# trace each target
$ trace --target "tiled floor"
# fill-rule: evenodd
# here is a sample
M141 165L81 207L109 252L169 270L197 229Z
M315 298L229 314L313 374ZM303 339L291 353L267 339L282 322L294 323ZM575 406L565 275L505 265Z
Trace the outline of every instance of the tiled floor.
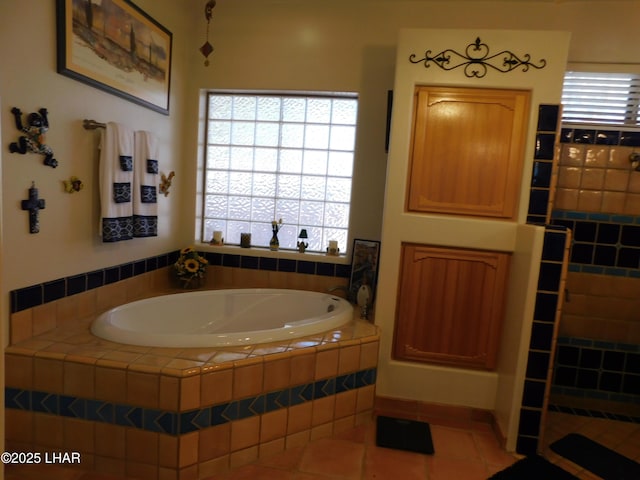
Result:
M375 426L372 422L330 438L316 440L305 447L292 449L224 474L210 477L206 480L276 479L281 480L344 480L349 479L456 480L484 480L515 461L516 457L501 450L494 436L487 427L480 426L476 429L467 429L431 424L431 429L435 451L435 455L426 455L384 448L375 447ZM579 432L635 460L640 460L640 425L636 424L549 412L546 445L570 432ZM6 467L6 480L124 480L111 476L65 469L56 466ZM545 456L582 479L593 480L599 478L579 468L551 452L545 452Z

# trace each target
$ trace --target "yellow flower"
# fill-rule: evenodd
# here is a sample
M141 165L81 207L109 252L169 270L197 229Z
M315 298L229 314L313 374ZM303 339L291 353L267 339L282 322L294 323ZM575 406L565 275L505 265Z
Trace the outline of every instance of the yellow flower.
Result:
M187 254L193 251L195 249L191 246L190 246L182 249L180 253L183 255Z
M193 259L188 259L184 261L184 266L187 271L192 273L196 273L198 271L199 267L199 263L197 260Z
M201 256L198 256L198 262L202 263L200 264L206 264L204 265L208 264L208 260L205 258Z

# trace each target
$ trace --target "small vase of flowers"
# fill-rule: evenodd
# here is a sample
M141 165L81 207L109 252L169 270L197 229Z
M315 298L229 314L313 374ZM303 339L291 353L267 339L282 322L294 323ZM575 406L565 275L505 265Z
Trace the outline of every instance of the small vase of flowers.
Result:
M200 287L204 283L208 262L205 258L198 253L193 246L183 248L180 252L180 256L174 264L174 271L180 286L185 289L191 289Z

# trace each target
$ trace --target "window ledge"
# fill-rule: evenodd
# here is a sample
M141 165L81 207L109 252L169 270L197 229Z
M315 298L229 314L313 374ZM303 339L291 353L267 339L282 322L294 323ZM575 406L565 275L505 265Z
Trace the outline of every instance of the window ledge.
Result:
M201 243L197 244L197 251L208 252L212 252L226 254L259 257L280 258L301 261L307 261L350 265L350 259L344 254L334 256L316 252L310 252L302 253L292 250L284 250L272 251L265 247L255 247L243 248L237 245L228 245L216 246L205 243Z

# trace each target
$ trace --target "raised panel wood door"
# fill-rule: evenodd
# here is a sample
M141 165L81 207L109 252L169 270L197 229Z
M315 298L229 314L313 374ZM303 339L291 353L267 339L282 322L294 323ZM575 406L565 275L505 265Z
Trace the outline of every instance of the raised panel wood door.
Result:
M444 364L475 368L493 369L496 363L510 257L509 253L433 247L415 244L402 244L401 282L398 297L394 339L394 359Z
M510 219L515 216L520 188L523 157L529 110L530 95L528 91L416 86L414 102L414 118L408 183L407 211L428 212L506 218Z

